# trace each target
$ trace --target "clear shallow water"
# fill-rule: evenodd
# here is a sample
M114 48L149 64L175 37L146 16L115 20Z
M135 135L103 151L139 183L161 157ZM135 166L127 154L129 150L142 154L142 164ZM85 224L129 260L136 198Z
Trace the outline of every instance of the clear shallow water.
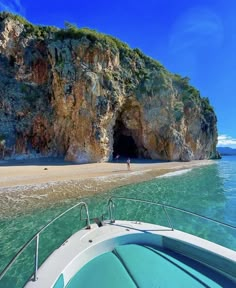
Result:
M175 206L181 208L236 226L236 156L226 157L212 165L194 169L188 169L181 172L171 173L147 182L121 187L104 194L95 196L91 198L81 199L88 203L90 211L91 218L99 216L106 211L106 203L109 196L114 195L155 201ZM67 208L74 204L79 199L75 199L62 204L56 204L49 208L45 209L38 209L32 213L6 219L0 221L0 270L2 270L24 243L32 237L37 231L54 217ZM230 248L236 250L236 231L231 229L221 227L217 225L211 225L204 221L175 212L168 211L173 221L174 227L200 236ZM40 263L56 247L58 247L70 235L81 227L85 225L84 221L79 221L79 209L74 209L68 214L43 233L40 239ZM117 201L116 218L139 220L150 222L157 222L164 225L167 224L162 210L152 206L148 206L141 204L133 204L126 201ZM32 244L22 256L18 259L17 263L6 275L0 283L0 287L23 287L25 280L33 271L33 256L28 256L33 254L34 245Z

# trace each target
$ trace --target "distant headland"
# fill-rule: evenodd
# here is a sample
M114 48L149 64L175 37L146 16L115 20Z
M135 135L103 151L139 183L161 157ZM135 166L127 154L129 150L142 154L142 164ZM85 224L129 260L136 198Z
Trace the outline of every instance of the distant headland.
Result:
M236 155L236 149L228 147L217 147L218 152L223 156L225 156Z

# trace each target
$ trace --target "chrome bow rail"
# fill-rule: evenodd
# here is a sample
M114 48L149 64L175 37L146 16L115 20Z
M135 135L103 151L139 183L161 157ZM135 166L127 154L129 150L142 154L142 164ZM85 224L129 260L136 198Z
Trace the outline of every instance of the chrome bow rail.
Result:
M62 213L57 216L42 228L24 245L12 259L9 263L0 274L0 280L1 280L17 259L28 246L35 240L35 258L34 265L35 263L34 270L34 274L33 281L37 280L38 263L39 255L39 243L40 233L42 232L53 223L67 213L73 209L79 206L81 206L80 211L80 220L82 220L82 209L84 208L86 213L87 227L85 228L90 229L90 220L87 203L83 202L79 202Z
M160 203L151 201L137 199L133 198L119 197L114 196L108 199L108 210L110 221L110 223L115 223L114 211L115 207L115 200L121 200L130 201L148 204L157 206L162 207L163 210L166 216L167 221L169 226L171 230L175 230L170 217L168 213L167 209L171 209L176 211L180 211L180 212L198 217L212 222L229 228L236 229L236 227L232 225L216 220L210 218L206 216L201 215L184 209L178 208L174 206Z
M84 207L86 214L86 218L83 220L87 220L87 229L90 229L90 220L87 203L83 202L79 202L56 217L37 232L18 252L0 274L0 281L22 253L35 239L35 251L34 256L35 254L34 268L33 281L37 280L38 263L39 255L39 243L40 233L44 231L48 227L58 219L76 207L80 206L80 220L82 220L82 210ZM108 201L108 209L109 219L110 223L115 223L114 211L115 209L115 201L123 200L130 201L152 205L161 207L163 210L167 220L170 229L174 231L174 226L172 223L171 218L168 213L168 209L179 211L186 214L195 216L229 228L236 229L236 227L232 225L221 222L199 214L188 211L184 209L178 208L174 206L145 200L136 199L134 198L118 197L112 196ZM126 220L132 220L131 218Z

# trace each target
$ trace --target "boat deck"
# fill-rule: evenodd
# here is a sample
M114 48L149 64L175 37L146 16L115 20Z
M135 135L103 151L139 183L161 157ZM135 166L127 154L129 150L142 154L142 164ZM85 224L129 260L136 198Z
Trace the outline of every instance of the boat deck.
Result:
M88 262L83 268L79 270L66 286L66 288L75 288L80 287L93 288L97 288L101 287L106 288L110 287L117 288L123 287L130 288L140 287L144 288L157 287L193 287L210 287L214 288L223 287L235 287L233 282L219 274L203 265L186 257L177 254L172 252L161 249L155 249L151 247L134 244L129 244L116 247L113 251L105 253Z
M83 229L74 234L56 250L51 255L40 267L37 274L37 281L29 281L25 287L30 288L40 288L44 287L59 288L70 288L83 287L90 288L123 287L127 288L132 287L165 287L190 288L197 287L235 287L236 273L236 252L208 241L183 232L154 224L138 222L118 220L114 223L105 223L100 227L93 223L90 229Z
M232 250L196 236L174 229L166 208L173 209L214 223L232 229L236 227L173 206L136 199L116 197L116 200L128 200L162 207L166 217L167 226L136 221L114 220L114 199L110 198L108 202L108 208L109 220L104 220L104 214L100 218L94 218L95 223L91 224L87 204L81 201L57 216L37 232L21 249L14 257L0 274L0 281L5 276L20 255L35 241L34 266L34 272L24 287L29 288L40 288L44 287L57 288L69 288L84 287L88 288L125 287L148 287L175 287L179 288L190 287L225 287L230 288L236 287L236 251ZM80 207L80 216L82 220L82 208L86 214L87 225L69 238L48 257L38 269L39 253L39 244L40 234L58 219L76 207Z

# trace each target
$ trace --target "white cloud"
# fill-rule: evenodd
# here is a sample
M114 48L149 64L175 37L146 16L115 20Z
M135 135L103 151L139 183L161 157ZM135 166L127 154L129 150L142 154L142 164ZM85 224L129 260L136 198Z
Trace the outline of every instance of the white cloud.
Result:
M218 146L223 147L227 147L236 148L236 139L231 137L231 136L226 135L222 134L224 135L219 135L218 138Z
M0 0L0 11L7 11L13 13L24 15L25 14L25 10L21 3L21 0Z
M218 15L208 8L204 7L195 7L183 12L181 16L177 20L172 28L172 32L170 36L169 48L172 53L184 52L190 49L197 52L200 47L204 48L209 45L218 47L222 44L223 40L224 32L223 25L221 19Z

